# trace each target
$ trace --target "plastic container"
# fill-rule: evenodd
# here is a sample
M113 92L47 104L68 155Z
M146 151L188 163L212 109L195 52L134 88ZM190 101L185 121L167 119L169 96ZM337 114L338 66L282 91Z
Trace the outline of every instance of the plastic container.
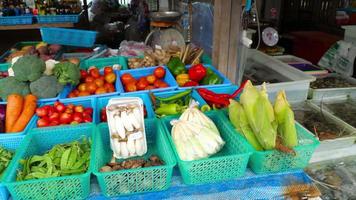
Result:
M175 158L169 143L166 137L160 122L156 119L145 119L145 126L148 144L148 151L144 156L145 160L152 155L157 155L164 163L164 165L144 168L129 169L103 173L99 172L100 168L106 164L112 158L112 152L110 148L110 141L107 124L101 124L98 126L97 143L95 150L95 163L93 168L93 172L97 178L101 191L106 197L110 197L147 192L159 191L168 189L171 183L173 168L176 164Z
M86 47L91 47L94 45L97 33L97 32L93 31L89 31L73 29L59 28L55 28L41 27L40 30L42 38L43 41L50 44L58 44L71 46Z
M38 15L37 17L36 15L37 21L40 25L41 24L62 23L78 23L79 19L79 15Z
M214 67L212 65L208 64L204 64L204 67L210 68L213 72L219 76L223 81L221 84L211 85L201 85L193 87L179 87L179 89L183 89L196 88L211 88L227 86L232 85L231 81L220 72ZM191 68L189 67L191 66L186 66L187 69Z
M171 136L171 131L172 127L170 121L177 117L169 117L162 119L162 123L164 124L166 133L177 160L184 184L201 184L222 181L243 176L245 172L249 158L253 151L252 147L247 142L242 136L233 132L226 122L226 118L219 112L215 111L211 111L206 115L212 119L219 130L222 138L226 142L222 150L221 150L216 154L211 157L199 160L191 161L184 161L180 159Z
M119 73L119 77L121 78L122 75L126 73L130 74L136 79L138 79L143 76L147 76L153 74L154 70L158 67L149 67L147 68L134 69L126 70L120 70ZM166 88L159 88L151 90L153 92L162 91L166 91L175 90L178 86L178 85L175 79L168 69L169 68L164 67L164 68L166 71L165 77L164 77L163 81L167 83L170 86ZM124 87L120 79L119 81L119 86L118 84L120 91L121 91L125 92ZM140 90L142 91L129 92L132 93L138 93L147 92L147 90Z
M308 164L315 150L319 144L319 141L306 131L300 124L296 123L296 127L298 136L298 140L299 144L294 149L297 155L293 155L280 152L276 150L260 151L255 151L252 155L250 159L249 165L253 172L258 174L265 173L281 172L286 171L297 169L301 169L305 168Z
M58 127L47 129L37 129L32 131L24 140L19 147L15 156L4 176L5 184L9 191L13 199L46 199L50 198L55 199L86 199L90 193L90 175L94 160L94 150L96 143L96 138L94 137L96 129L95 125L90 125L73 127L72 129L65 129L62 127ZM83 174L59 177L40 179L35 179L17 182L16 180L17 170L24 167L18 162L22 159L27 158L33 155L39 155L43 154L57 144L69 143L73 141L82 139L83 137L87 137L91 139L92 143L91 147L90 158L91 158L88 171Z
M65 105L72 104L77 105L81 105L85 108L89 107L92 108L93 108L92 121L93 124L94 123L97 121L97 116L96 103L96 99L94 98L89 98L85 99L78 99L74 100L70 99L60 99L59 102L61 102ZM73 128L78 127L85 126L92 123L83 123L82 123L75 125L64 125L56 126L44 127L38 128L37 126L37 122L39 118L35 113L35 115L30 126L31 129L51 129L54 127L60 127L63 129ZM54 105L54 102L47 102L43 104L40 106L49 105Z
M8 63L2 63L4 64L0 64L0 71L2 72L6 71L10 68L10 64Z
M0 17L0 25L17 25L28 24L32 24L33 16L31 15L26 15L24 16L12 16Z
M107 66L112 66L115 64L119 64L122 68L120 69L124 70L128 69L126 58L121 56L117 56L115 57L101 58L89 59L82 62L80 67L83 69L87 69L92 66L94 66L100 69L101 69Z
M291 55L284 55L282 56L275 56L276 59L282 61L282 62L294 67L295 68L307 74L317 76L324 75L328 73L328 71L319 67L314 65L310 62L301 58Z
M16 150L20 145L24 137L25 136L19 135L15 136L1 137L0 140L0 146L14 153L15 153ZM5 200L9 198L9 194L7 189L6 189L5 185L2 184L3 180L1 180L0 187L0 199L1 199ZM6 170L5 170L3 174L4 174Z
M344 36L344 41L348 42L352 42L356 44L356 25L352 25L348 26L342 26L343 29L345 29Z
M298 102L303 101L307 99L308 91L310 83L316 79L315 77L308 75L280 61L257 50L253 49L247 49L247 57L245 71L244 73L245 79L255 78L258 83L254 85L260 85L264 81L268 81L267 87L267 91L269 95L269 98L273 103L277 94L281 90L285 90L289 102Z
M326 126L330 126L346 133L342 136L334 139L327 139L320 141L320 145L316 150L316 152L327 151L334 149L346 148L352 146L356 139L356 130L351 126L334 116L324 109L325 110L321 110L321 108L309 101L299 103L291 105L294 112L296 121L303 127L303 123L299 119L303 118L302 121L306 118L310 118L309 114L305 113L298 117L298 113L306 111L313 112L316 116L319 116L324 119L327 123L322 123ZM315 137L315 130L309 130L304 127L305 131L309 133ZM321 131L317 131L317 133Z

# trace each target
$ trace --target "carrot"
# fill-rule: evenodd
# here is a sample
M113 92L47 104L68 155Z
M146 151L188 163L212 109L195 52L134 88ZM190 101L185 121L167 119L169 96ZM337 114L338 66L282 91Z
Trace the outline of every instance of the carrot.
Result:
M10 132L11 128L12 128L16 121L19 117L21 113L23 108L23 104L24 100L22 96L17 94L12 94L8 96L7 101L6 111L5 120L5 132Z
M34 114L37 106L37 97L31 94L30 94L26 96L24 101L23 110L20 116L17 120L16 122L11 129L10 133L11 132L18 132L23 131L26 126L29 122Z

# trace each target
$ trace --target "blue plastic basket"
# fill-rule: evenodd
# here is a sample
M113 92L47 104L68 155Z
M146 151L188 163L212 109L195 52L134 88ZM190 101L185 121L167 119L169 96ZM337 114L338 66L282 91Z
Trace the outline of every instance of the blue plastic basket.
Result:
M115 92L102 94L92 95L81 97L68 98L69 93L77 87L69 85L65 86L63 90L59 95L59 99L82 99L95 98L111 96L116 96L123 92L123 89L120 82L119 77L119 72L115 70L115 73L117 77L115 83ZM101 70L101 74L103 74L103 70Z
M41 24L60 23L78 23L79 19L79 15L38 15L37 17L36 15L37 21L40 25Z
M86 199L90 193L90 177L92 170L94 160L93 159L96 140L95 134L96 128L94 124L69 129L65 129L60 127L49 129L40 129L32 130L28 136L26 136L6 172L4 178L5 182L4 183L11 195L13 199ZM66 176L50 178L26 180L24 181L16 181L17 171L18 169L22 169L24 167L18 162L22 159L27 158L33 155L40 155L53 148L57 144L69 143L75 141L79 141L85 137L91 140L90 164L87 172L81 174Z
M0 146L6 149L15 153L16 150L20 145L24 137L23 135L15 135L17 136L12 136L4 137L0 138ZM6 189L5 185L2 184L3 181L1 177L0 190L0 199L6 200L9 196L8 190ZM5 170L3 174L5 174L6 170ZM9 166L11 164L10 162Z
M64 129L70 128L72 127L85 126L89 124L95 123L97 119L95 118L97 117L96 110L96 99L94 98L89 98L85 99L78 99L74 100L70 99L66 99L60 100L62 99L58 100L66 105L71 104L77 105L81 105L85 107L85 108L89 107L93 108L92 123L82 123L75 125L66 125L54 126L57 127L61 127ZM46 127L38 128L37 126L37 122L39 118L39 117L35 115L31 124L30 125L30 129L50 129L54 127ZM48 103L41 104L41 106L48 105L52 105L55 103L53 102L46 102Z
M28 24L32 24L33 16L31 15L26 15L24 16L12 16L0 17L0 25L13 25Z
M213 66L208 64L204 64L204 67L210 68L213 72L217 74L223 81L221 84L211 85L202 85L196 86L193 88L213 88L227 86L232 85L232 82L225 76L214 67ZM188 89L193 87L179 87L179 89ZM187 70L188 69L192 66L187 65L189 66L186 66Z
M206 88L209 90L215 93L220 94L233 94L238 88L239 87L235 85L231 85L229 86L220 87L214 88ZM201 97L197 91L194 91L202 98L198 99L199 105L208 105L208 103ZM236 99L239 99L239 95L240 96L239 94Z
M10 67L10 64L8 63L3 63L1 64L0 65L0 71L5 72L3 71L7 71Z
M123 70L119 71L120 79L122 75L126 73L130 74L136 79L138 79L143 76L147 76L153 74L154 70L158 67L150 67L146 68L134 69L127 70ZM171 73L169 72L168 68L164 67L166 71L166 74L163 80L165 82L170 86L166 88L159 88L151 90L153 92L162 91L166 91L175 90L178 86L178 85L175 79ZM119 86L121 90L121 91L125 92L123 84L122 85L121 80L119 80ZM140 90L142 91L130 92L131 93L137 93L148 92L145 90Z
M73 29L59 28L54 28L42 27L40 30L42 38L43 41L50 44L58 44L71 46L86 47L91 47L94 45L96 38L97 32L93 31L89 31Z
M94 66L100 69L101 69L107 66L114 66L112 65L117 64L121 65L122 68L120 69L124 70L128 69L127 62L126 58L121 56L117 56L113 57L103 58L98 58L85 60L82 62L81 63L80 67L87 70L89 67Z

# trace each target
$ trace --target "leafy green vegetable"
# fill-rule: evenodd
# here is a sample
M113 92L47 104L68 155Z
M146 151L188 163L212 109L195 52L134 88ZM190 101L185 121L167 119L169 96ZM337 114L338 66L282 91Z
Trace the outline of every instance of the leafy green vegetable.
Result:
M46 68L45 62L36 56L31 55L27 55L20 58L13 64L12 69L14 72L15 78L19 81L34 81L40 78L45 70Z
M47 76L45 75L33 82L31 82L30 87L30 89L31 93L39 98L52 98L57 96L59 92L61 92L63 89L63 85L59 84L57 78L54 76Z
M9 164L13 156L13 152L11 152L2 147L0 147L0 176L1 177L4 171L5 171Z
M80 71L79 66L74 64L70 62L62 62L56 64L53 70L54 75L57 77L60 84L65 85L67 84L76 85L79 83L80 79Z
M9 77L1 79L0 80L0 97L4 100L6 100L8 95L16 93L24 96L30 93L30 91L28 83L19 81L17 80L13 77Z

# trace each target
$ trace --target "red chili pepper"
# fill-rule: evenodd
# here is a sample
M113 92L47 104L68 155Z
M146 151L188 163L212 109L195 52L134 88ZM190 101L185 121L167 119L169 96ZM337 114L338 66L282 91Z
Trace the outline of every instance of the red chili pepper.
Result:
M244 81L238 89L232 94L230 98L234 98L239 94L241 93L245 86L248 80Z
M199 84L197 82L193 81L190 81L186 82L183 86L183 87L187 87L198 86Z
M201 95L203 99L212 104L221 105L225 107L229 105L229 101L228 98L224 98L220 97L217 95L213 93L213 94L208 91L205 90L201 88L200 88L197 90L200 95Z
M202 64L199 64L195 65L189 68L188 72L190 80L192 80L198 82L202 80L206 75L207 70L206 69Z

